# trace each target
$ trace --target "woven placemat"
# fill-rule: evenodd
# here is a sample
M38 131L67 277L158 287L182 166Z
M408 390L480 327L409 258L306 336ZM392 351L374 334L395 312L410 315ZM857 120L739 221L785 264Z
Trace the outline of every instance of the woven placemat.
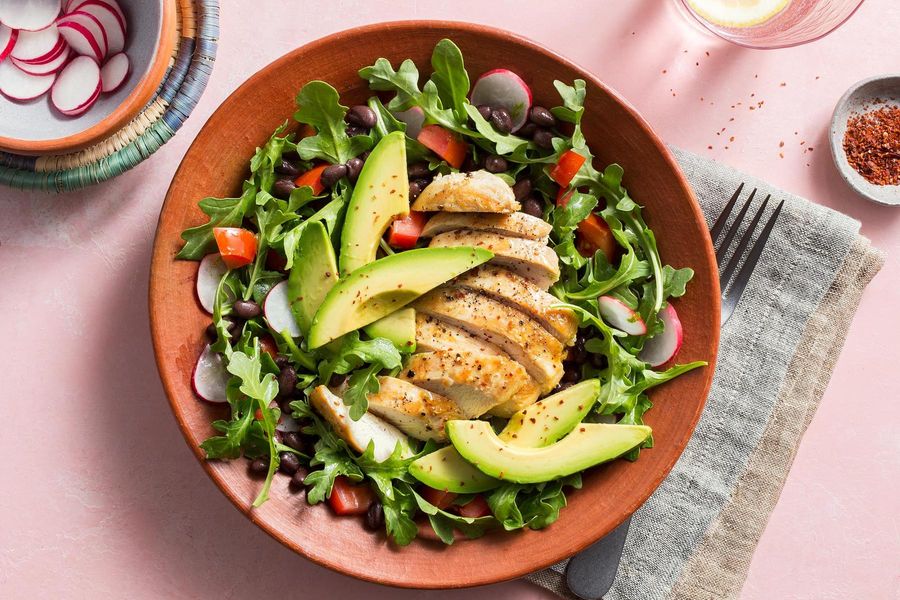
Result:
M74 153L36 157L0 152L0 184L20 189L59 192L75 190L111 179L134 167L147 158L173 137L194 109L208 82L215 59L219 34L219 6L217 0L178 0L178 41L165 76L155 96L133 120L112 136L86 149Z

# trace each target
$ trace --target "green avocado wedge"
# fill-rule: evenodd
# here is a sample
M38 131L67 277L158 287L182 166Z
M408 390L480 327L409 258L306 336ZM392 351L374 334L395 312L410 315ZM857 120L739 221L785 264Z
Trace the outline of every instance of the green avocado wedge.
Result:
M351 195L341 233L341 243L339 259L341 277L375 260L379 243L387 228L395 218L409 215L409 186L407 170L405 134L398 131L386 135L374 148L364 164Z
M618 457L640 444L651 435L651 427L636 425L582 423L558 442L539 448L525 448L502 441L486 421L464 420L451 420L446 425L447 433L453 445L463 457L487 475L506 481L523 484L546 482L570 475Z
M305 225L298 243L294 259L294 266L290 271L288 279L288 292L292 312L303 334L307 336L316 312L329 291L338 282L337 267L334 250L325 227L321 222L313 221Z
M404 307L362 328L366 334L373 338L381 338L388 339L401 353L410 354L416 351L416 312L412 307Z
M581 382L531 405L513 415L499 436L501 440L512 445L534 448L554 443L568 433L585 418L600 394L600 383L598 379L589 379ZM409 466L409 473L423 483L435 489L459 493L475 493L490 490L500 485L500 481L485 474L462 457L454 446L450 445L418 459Z
M460 246L458 247L413 249L378 259L355 270L330 290L316 313L312 323L307 341L310 349L318 348L351 331L359 329L399 309L439 285L493 258L493 253L484 249Z

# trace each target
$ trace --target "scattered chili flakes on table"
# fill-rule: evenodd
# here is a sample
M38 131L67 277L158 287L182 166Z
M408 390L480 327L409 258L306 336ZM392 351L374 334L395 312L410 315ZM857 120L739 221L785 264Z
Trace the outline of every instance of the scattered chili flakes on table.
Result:
M876 185L900 185L900 106L891 106L852 116L848 121L843 143L844 150L850 165L868 181Z

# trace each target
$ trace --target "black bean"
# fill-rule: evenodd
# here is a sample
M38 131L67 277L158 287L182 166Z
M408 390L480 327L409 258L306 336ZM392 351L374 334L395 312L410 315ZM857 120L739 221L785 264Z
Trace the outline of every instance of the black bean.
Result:
M529 112L529 120L538 126L542 127L551 128L557 126L557 121L555 117L547 108L539 106L533 106Z
M373 532L381 529L384 523L384 515L383 508L380 502L376 501L369 507L364 520L366 528Z
M368 129L356 126L351 125L346 128L346 133L348 137L353 137L361 135L366 135L370 132Z
M468 155L460 169L461 172L470 172L478 170L482 167L471 155Z
M418 197L421 192L421 187L415 182L411 182L409 185L409 200L413 200Z
M516 200L520 202L529 196L533 188L532 180L525 178L516 182L512 187Z
M492 107L485 105L478 105L476 108L481 115L485 120L490 120L492 115L493 111Z
M333 374L329 380L329 386L334 388L342 386L347 379L346 375L337 374Z
M353 182L357 179L362 169L364 163L363 159L357 157L349 160L346 164L348 171L347 175L350 181Z
M282 414L290 415L292 412L290 405L293 401L293 397L281 397L279 400L279 407L281 410Z
M534 196L530 196L521 201L521 211L534 217L543 218L543 209L541 203Z
M300 461L297 455L291 452L283 452L279 454L280 461L279 464L279 471L292 476L299 468L301 466Z
M511 132L513 126L512 119L508 111L503 108L497 108L492 111L490 120L497 130L502 133L507 133Z
M488 172L495 173L500 173L505 172L508 168L508 163L503 157L495 155L489 155L485 160L485 168Z
M330 188L334 186L339 180L347 175L349 170L346 164L339 164L337 165L332 165L324 169L321 176L322 183L325 187Z
M218 334L214 323L211 322L205 329L205 334L207 338L213 341L217 339Z
M290 160L285 159L283 154L280 164L276 165L274 169L274 172L294 178L300 174L300 168L298 164Z
M553 133L547 129L539 128L535 132L532 137L533 142L538 146L545 149L552 149L552 145Z
M290 366L284 366L281 370L278 376L279 392L280 396L289 396L293 394L296 386L297 377L295 369Z
M377 119L375 112L369 107L365 105L355 105L347 112L345 120L352 125L368 129L370 129L376 125Z
M269 466L269 459L266 457L262 458L258 458L253 460L249 463L248 470L252 476L264 476L267 474Z
M288 199L292 191L297 187L293 180L288 178L279 178L273 184L271 192L274 197L281 199Z
M602 354L596 353L588 353L590 354L589 358L590 362L595 368L602 369L608 367L608 362L606 356Z
M567 360L577 365L584 363L588 358L588 354L582 346L580 348L577 344L570 347L568 351Z
M419 179L431 177L431 173L426 162L417 162L408 166L408 175L409 179Z
M274 361L279 368L283 368L291 363L287 356L279 354L275 357Z
M300 451L304 451L304 444L302 436L297 432L286 432L283 439L283 443L287 446L295 450Z
M261 310L259 305L256 302L248 300L238 300L233 304L233 309L236 314L243 319L251 319L261 314Z
M296 150L290 150L282 153L282 158L291 162L294 163L300 162L300 156Z
M578 368L574 365L568 362L564 364L565 369L562 379L562 383L573 383L578 382L580 378L580 374Z
M531 138L536 130L538 129L538 126L530 122L526 122L516 133L516 135L523 138Z
M225 316L222 320L226 327L227 331L231 334L235 334L238 330L239 324L235 321L226 317ZM205 330L207 337L212 340L217 340L217 333L214 323L210 323Z
M293 475L290 482L289 486L292 490L297 491L304 489L305 478L308 474L308 470L304 467L300 466Z

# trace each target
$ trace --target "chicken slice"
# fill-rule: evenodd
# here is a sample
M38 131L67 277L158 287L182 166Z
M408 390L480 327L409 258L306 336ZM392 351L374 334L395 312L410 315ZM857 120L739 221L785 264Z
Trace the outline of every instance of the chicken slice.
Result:
M393 424L409 436L421 440L446 441L447 437L444 431L445 422L452 419L463 419L467 418L453 401L445 397L418 387L406 381L392 377L379 377L380 388L378 392L368 395L368 407L369 411Z
M451 399L463 414L463 418L474 418L484 414L496 406L509 402L529 378L522 366L507 357L498 355L493 356L462 352L439 351L412 355L399 377L418 386Z
M439 212L432 216L425 226L421 234L422 237L430 237L453 230L464 229L490 232L540 241L546 244L549 235L552 229L551 225L542 219L522 212L516 212L509 214L471 213Z
M438 211L461 212L511 213L520 210L521 206L516 200L511 187L502 178L483 170L466 173L454 173L436 177L421 193L410 208L415 211L432 212Z
M563 373L562 360L563 344L535 321L523 313L505 304L487 296L466 290L442 287L432 291L415 301L415 310L441 319L495 345L517 362L524 366L526 370L539 384L542 392L547 392L557 385Z
M506 355L494 345L482 339L472 335L465 330L445 322L435 317L416 312L416 347L419 352L443 351L460 352L487 355Z
M431 240L429 247L444 247L469 246L487 249L494 253L494 258L488 261L492 264L506 267L527 278L543 289L547 289L558 280L560 272L557 255L548 245L537 241L511 237L493 233L477 231L458 230L439 234Z
M573 345L577 331L578 321L573 311L565 308L552 308L560 303L559 299L535 285L525 278L504 268L488 265L485 265L467 272L448 283L452 287L457 287L481 293L507 304L533 318L552 333L555 337L566 345Z
M348 408L340 397L323 385L319 385L309 394L310 401L315 410L327 420L338 435L354 450L360 453L364 453L370 443L374 443L374 457L379 463L391 456L399 443L403 456L411 456L412 452L406 435L397 428L370 412L366 412L358 421L353 421L350 417Z
M537 401L541 394L541 387L529 376L528 381L522 386L510 400L491 409L488 414L504 418L509 418L515 413Z

